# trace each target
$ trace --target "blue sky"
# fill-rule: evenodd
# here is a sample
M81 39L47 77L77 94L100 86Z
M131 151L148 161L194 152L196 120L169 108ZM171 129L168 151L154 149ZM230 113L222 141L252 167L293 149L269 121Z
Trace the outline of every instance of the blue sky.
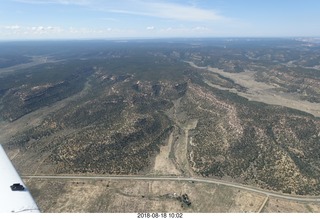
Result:
M0 9L0 40L31 39L76 39L139 38L186 37L288 37L296 36L304 37L320 37L320 0L183 0L117 0L113 1L109 0L1 0Z

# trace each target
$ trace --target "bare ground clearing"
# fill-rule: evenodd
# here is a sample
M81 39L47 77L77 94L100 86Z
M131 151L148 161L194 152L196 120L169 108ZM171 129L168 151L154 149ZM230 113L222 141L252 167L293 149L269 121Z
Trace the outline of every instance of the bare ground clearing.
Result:
M171 158L170 157L170 153L172 149L173 139L173 133L171 133L169 137L166 145L160 147L160 153L156 156L154 166L152 170L151 169L150 174L161 175L179 175L181 174L179 170L177 170Z
M248 100L262 102L267 104L284 106L306 112L311 114L317 117L320 117L320 103L312 103L308 101L299 100L294 94L284 93L278 92L274 89L279 87L274 84L269 84L255 81L254 76L255 72L230 73L217 68L207 67L200 67L191 62L188 62L191 66L197 68L201 69L205 69L211 72L216 73L224 77L228 78L232 80L236 83L246 88L247 88L247 92L240 92L234 89L226 88L210 83L210 81L206 80L204 82L213 87L218 89L230 91L248 99Z
M188 146L192 143L192 139L189 135L189 130L196 128L198 121L197 119L190 119L186 117L183 112L179 112L180 103L181 99L177 99L179 100L173 101L174 105L166 114L173 120L175 124L175 128L172 133L171 146L169 153L169 159L171 159L176 169L180 171L180 175L190 176L194 175L192 170L190 166L188 157L193 155L188 154Z

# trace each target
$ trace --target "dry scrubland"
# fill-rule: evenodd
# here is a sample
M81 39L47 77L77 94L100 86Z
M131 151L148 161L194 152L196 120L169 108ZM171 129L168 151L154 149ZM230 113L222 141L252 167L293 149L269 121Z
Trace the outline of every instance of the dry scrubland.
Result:
M49 180L33 179L26 182L30 189L41 210L44 212L106 212L110 213L121 212L179 212L220 213L226 212L233 213L256 212L285 212L316 212L320 213L320 203L307 203L291 201L287 201L282 199L270 198L265 203L266 196L225 186L194 182L152 181L126 180ZM187 193L192 203L189 207L173 197L175 192L178 195Z
M255 41L216 39L207 39L194 42L179 41L167 42L147 42L135 41L123 43L94 41L82 42L49 42L35 43L32 48L25 42L18 43L0 51L0 140L21 175L52 175L56 174L97 175L130 175L175 176L212 178L235 182L282 193L305 196L320 195L320 124L319 113L320 95L319 46L290 39L283 40L263 39ZM33 180L26 181L44 212L128 212L145 211L224 212L318 212L318 205L310 203L299 203L265 197L258 194L216 185L201 183L147 181ZM192 202L191 207L181 206L174 194L188 193ZM1 52L16 50L15 59L8 59Z

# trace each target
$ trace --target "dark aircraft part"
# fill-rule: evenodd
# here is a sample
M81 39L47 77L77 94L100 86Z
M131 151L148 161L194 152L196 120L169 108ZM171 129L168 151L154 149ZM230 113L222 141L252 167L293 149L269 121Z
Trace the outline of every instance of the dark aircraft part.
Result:
M12 189L10 190L15 191L24 191L25 190L24 186L19 183L15 183L9 187Z

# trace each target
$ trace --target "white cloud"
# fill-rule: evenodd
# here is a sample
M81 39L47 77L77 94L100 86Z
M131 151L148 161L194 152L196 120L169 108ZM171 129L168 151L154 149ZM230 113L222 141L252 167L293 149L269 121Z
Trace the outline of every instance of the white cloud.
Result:
M196 26L198 27L194 27L193 30L198 31L210 31L210 28L202 26Z
M145 29L150 30L154 30L156 28L153 26L149 26Z
M31 4L55 4L72 5L86 5L90 4L90 1L88 0L13 0L16 2Z
M106 18L102 18L100 19L106 21L110 21L115 22L119 20L114 18L108 17Z
M60 27L50 26L34 26L30 27L26 27L22 29L25 29L29 31L38 32L49 33L53 33L62 32L63 30L64 29Z
M184 3L184 4L173 3L167 0L159 1L135 0L108 1L96 0L14 0L14 1L23 3L34 4L50 4L73 5L77 5L87 7L87 8L99 11L105 11L110 13L125 14L133 15L154 17L166 19L185 21L194 21L198 22L203 21L216 21L226 19L214 10L201 8L193 4Z
M145 10L152 16L163 18L178 20L191 21L214 21L223 19L224 18L217 13L211 10L204 9L193 6L183 5L171 3L154 3L144 2Z
M226 19L214 10L201 8L193 4L183 4L173 3L167 0L165 1L158 1L136 0L107 1L97 0L78 0L80 1L72 0L47 0L49 1L41 0L18 0L16 1L31 3L42 3L68 4L81 5L97 11L103 11L111 13L154 17L159 18L175 20L186 21L216 21Z
M6 36L10 36L10 38L14 38L12 37L19 38L26 37L26 38L34 36L40 36L38 35L45 36L54 36L63 34L65 32L63 28L56 26L26 26L12 25L9 25L5 26L0 26L0 38Z
M35 31L43 31L44 29L44 27L42 26L39 26L35 27L30 28Z
M13 30L17 30L20 29L20 26L16 25L13 25L9 26L5 26L5 29Z
M152 37L156 36L163 37L171 36L175 37L194 36L207 36L213 32L211 29L204 26L182 27L166 27L160 28L153 26L148 26L143 29L145 30L140 30L133 28L113 28L109 27L101 28L90 28L68 27L62 28L58 26L47 26L43 25L35 26L25 26L13 25L11 26L0 26L0 39L44 39L85 39L104 38L135 37Z
M160 36L164 36L183 37L187 36L192 37L205 37L217 35L219 33L215 30L214 29L202 26L196 26L194 27L172 27L162 28L157 30L157 34Z
M113 13L137 15L155 17L159 18L176 20L187 21L217 21L225 18L212 10L203 9L192 6L171 3L165 2L158 3L136 0L131 8L121 6L121 8L117 7L117 5L113 5L113 8L107 7L103 8L107 11Z

